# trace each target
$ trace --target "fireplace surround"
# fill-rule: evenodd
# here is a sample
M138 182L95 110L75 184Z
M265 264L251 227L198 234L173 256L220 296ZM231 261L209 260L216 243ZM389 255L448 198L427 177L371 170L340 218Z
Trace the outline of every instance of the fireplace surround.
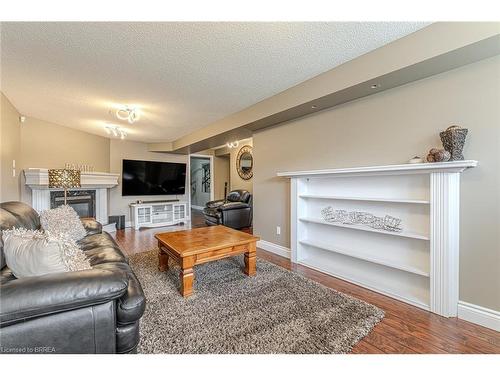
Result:
M104 226L108 224L108 189L112 188L118 185L119 174L115 174L100 172L81 172L81 188L68 189L68 204L73 205L78 214L82 217L88 214L89 217L93 217ZM39 213L44 210L52 208L63 203L64 189L50 189L48 186L48 169L35 168L24 169L25 180L25 184L32 189L31 205Z

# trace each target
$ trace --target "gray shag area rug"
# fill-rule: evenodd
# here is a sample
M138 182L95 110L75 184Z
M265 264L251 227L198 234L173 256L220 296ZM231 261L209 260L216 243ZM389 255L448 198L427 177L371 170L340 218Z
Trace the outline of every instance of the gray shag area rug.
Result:
M260 259L257 260L257 276L249 277L243 273L243 255L195 266L194 294L186 299L179 294L179 267L171 262L169 270L163 273L158 270L158 251L154 250L129 257L129 261L144 289L147 300L146 310L140 322L141 337L138 353L219 353L348 353L357 342L369 333L374 326L383 318L384 312L379 308L321 285L302 276Z

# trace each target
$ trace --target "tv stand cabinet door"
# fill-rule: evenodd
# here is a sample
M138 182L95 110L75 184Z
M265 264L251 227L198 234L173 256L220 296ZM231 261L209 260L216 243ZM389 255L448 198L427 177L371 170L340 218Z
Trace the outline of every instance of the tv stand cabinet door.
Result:
M184 203L174 204L174 219L175 223L184 222L186 221L186 204Z
M150 225L152 222L152 206L138 206L136 207L135 208L135 219L134 221L135 225L135 229L139 229L140 227Z

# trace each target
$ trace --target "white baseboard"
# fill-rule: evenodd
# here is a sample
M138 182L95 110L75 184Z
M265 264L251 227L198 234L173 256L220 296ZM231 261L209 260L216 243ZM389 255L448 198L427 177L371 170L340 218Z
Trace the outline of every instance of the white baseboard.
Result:
M495 330L500 332L500 312L480 306L469 303L463 301L459 301L458 306L458 318Z
M263 240L259 240L257 243L257 247L262 249L290 259L291 254L291 250L290 249L283 246L279 245Z

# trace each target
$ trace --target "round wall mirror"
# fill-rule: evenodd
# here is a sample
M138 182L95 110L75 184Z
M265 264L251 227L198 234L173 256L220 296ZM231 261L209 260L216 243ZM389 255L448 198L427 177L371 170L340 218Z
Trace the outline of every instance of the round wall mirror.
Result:
M239 151L236 160L236 165L237 171L239 175L242 179L247 180L251 179L253 175L253 162L252 147L247 145L242 147Z

